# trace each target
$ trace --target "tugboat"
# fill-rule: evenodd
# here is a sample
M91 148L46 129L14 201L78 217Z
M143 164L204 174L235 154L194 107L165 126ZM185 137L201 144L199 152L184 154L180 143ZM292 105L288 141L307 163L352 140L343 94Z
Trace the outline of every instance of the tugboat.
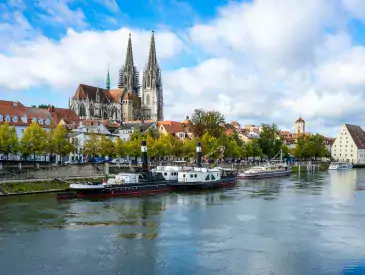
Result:
M168 185L174 188L189 188L187 189L196 188L213 188L236 184L237 180L236 174L235 170L220 168L202 168L202 153L201 142L198 142L196 148L196 153L197 163L198 167L192 167L189 169L178 171L178 177L177 182L169 182Z
M166 180L161 172L152 172L148 170L147 149L146 141L141 141L142 163L142 173L120 173L113 179L105 180L101 183L90 183L86 184L80 183L71 183L68 191L73 191L73 193L68 192L66 193L59 193L56 198L77 197L103 197L114 196L133 195L148 194L160 192L166 192L172 190L171 184L177 180Z

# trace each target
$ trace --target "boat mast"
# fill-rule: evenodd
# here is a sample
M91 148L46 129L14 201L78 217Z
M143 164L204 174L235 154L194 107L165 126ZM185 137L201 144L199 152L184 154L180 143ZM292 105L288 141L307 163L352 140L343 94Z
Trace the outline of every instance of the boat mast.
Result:
M282 149L281 147L280 153L280 157L281 163L283 161L282 156Z

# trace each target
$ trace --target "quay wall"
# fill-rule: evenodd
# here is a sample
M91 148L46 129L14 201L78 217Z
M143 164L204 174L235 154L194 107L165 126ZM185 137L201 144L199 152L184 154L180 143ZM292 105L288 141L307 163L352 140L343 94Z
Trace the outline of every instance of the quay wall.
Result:
M6 166L4 164L0 170L0 183L2 182L11 180L16 181L23 181L31 179L47 179L62 178L85 177L99 177L110 174L115 174L121 172L131 171L135 171L137 169L134 167L124 166L114 167L107 164L77 164L75 165L59 165L55 166L49 165L45 165L36 167L33 165L24 165L20 166L16 165Z

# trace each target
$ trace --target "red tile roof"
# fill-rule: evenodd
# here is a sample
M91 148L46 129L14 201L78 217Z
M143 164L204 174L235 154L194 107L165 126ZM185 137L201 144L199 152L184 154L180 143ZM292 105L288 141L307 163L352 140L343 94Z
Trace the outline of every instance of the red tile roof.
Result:
M345 124L345 126L349 132L351 136L351 137L355 143L356 147L359 149L365 149L365 133L363 129L359 126L347 124Z
M182 125L180 124L181 125L171 124L164 124L162 125L166 131L167 132L172 134L180 132L185 132L185 131Z
M80 119L76 113L75 111L69 109L61 108L56 108L53 106L51 106L48 110L51 114L54 120L55 124L57 124L57 126L62 119L66 124L75 124L79 123Z
M9 125L14 126L29 126L34 118L38 120L41 119L43 123L37 122L44 128L48 128L55 127L56 125L53 118L50 113L47 109L29 107L25 107L23 104L16 102L4 101L0 101L0 124L4 123L8 115L10 116L10 120ZM49 125L45 124L46 120L49 120Z
M305 121L300 117L295 121L298 122L304 122L305 124Z

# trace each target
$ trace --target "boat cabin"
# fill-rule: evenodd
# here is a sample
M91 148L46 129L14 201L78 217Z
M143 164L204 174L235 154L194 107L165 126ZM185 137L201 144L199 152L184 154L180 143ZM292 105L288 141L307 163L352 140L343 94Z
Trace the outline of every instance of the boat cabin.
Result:
M178 180L178 172L180 171L184 171L192 169L191 167L186 166L187 162L185 161L176 161L173 163L177 165L167 166L157 166L156 169L153 169L152 172L161 173L165 179L166 180Z
M197 168L196 168L186 171L179 171L178 174L178 181L181 182L187 182L191 183L198 182L209 182L216 181L221 179L221 171L218 169Z

